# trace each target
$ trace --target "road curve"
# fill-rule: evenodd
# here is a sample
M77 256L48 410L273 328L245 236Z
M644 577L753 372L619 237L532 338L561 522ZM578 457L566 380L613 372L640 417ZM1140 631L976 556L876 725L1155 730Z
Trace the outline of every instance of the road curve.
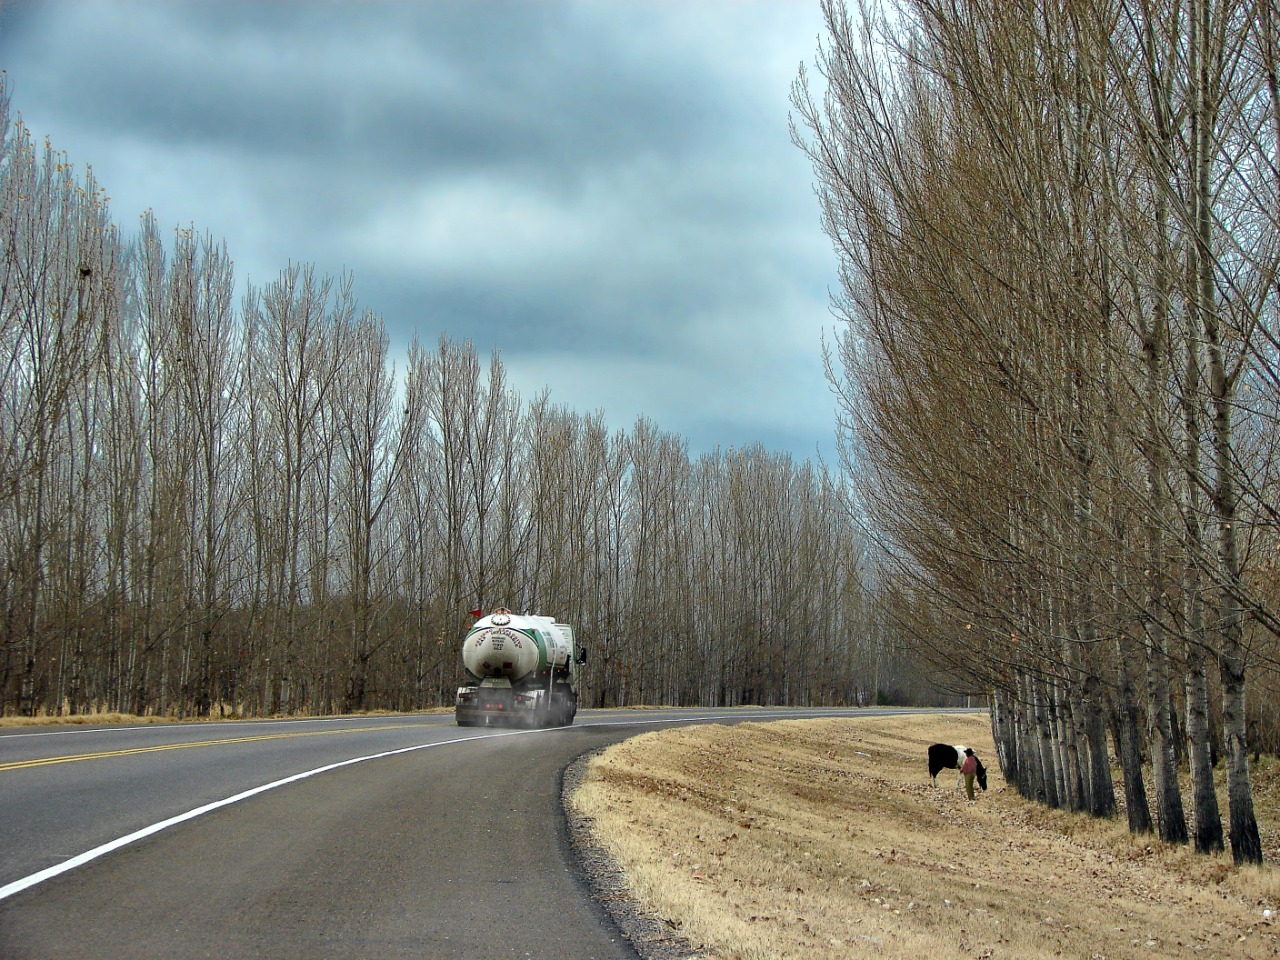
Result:
M637 956L589 896L569 849L559 794L562 771L574 757L661 724L709 717L720 723L832 711L583 711L571 728L511 734L460 731L440 716L346 720L326 734L297 724L164 726L56 738L0 736L0 957L10 960L70 958L369 958L532 958L586 960ZM275 782L282 784L165 828L24 889L23 880L156 823Z

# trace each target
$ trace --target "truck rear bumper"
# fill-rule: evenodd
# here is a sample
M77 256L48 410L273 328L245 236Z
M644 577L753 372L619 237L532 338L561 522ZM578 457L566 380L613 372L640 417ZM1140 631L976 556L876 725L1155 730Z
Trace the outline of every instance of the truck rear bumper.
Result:
M456 719L459 726L488 726L519 727L534 726L537 716L536 701L531 703L525 698L506 688L464 687L459 690L455 706Z
M512 726L521 725L519 716L508 710L465 707L458 705L455 711L458 726Z
M455 715L458 726L494 726L527 728L571 725L576 713L576 694L559 690L549 701L542 690L517 691L503 687L467 686L459 688L455 704Z

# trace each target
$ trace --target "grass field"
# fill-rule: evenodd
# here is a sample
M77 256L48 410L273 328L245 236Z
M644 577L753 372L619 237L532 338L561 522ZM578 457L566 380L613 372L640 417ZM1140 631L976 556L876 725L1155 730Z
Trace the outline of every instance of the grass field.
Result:
M753 960L780 958L1083 958L1089 960L1180 957L1269 958L1280 956L1280 834L1280 770L1272 757L1254 767L1255 795L1267 864L1236 871L1228 855L1207 857L1128 834L1124 819L1105 821L1054 811L1025 801L1001 780L985 715L791 721L700 726L643 735L593 758L571 802L627 876L631 894L711 958ZM988 764L991 789L970 805L949 771L930 784L924 750L935 741L971 744Z
M139 725L177 722L172 718L157 716L142 716L118 713L96 712L72 715L62 715L12 716L0 717L0 727L62 726L67 725Z

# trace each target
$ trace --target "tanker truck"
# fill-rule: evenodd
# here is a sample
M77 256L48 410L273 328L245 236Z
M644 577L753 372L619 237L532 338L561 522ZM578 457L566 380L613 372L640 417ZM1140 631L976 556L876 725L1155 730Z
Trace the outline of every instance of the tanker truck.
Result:
M503 607L477 620L463 640L462 657L468 682L457 689L456 718L458 726L504 726L537 727L568 726L576 714L579 665L585 662L585 651L576 643L572 627L545 616L518 615Z

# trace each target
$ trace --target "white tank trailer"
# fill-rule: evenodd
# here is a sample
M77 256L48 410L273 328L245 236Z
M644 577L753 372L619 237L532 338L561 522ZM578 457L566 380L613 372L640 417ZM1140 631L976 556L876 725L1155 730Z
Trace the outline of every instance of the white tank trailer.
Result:
M571 725L576 714L579 666L585 661L585 651L576 643L572 627L544 616L514 614L505 608L498 608L472 625L463 642L462 657L468 681L457 690L456 719L459 726L553 727Z

